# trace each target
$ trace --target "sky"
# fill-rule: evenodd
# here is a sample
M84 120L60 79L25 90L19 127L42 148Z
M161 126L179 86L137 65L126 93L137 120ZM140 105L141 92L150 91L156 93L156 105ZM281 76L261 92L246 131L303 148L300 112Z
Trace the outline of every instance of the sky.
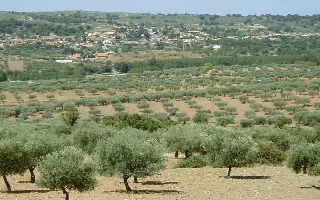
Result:
M25 12L38 11L55 11L76 10L95 11L118 12L147 13L151 13L155 14L160 13L164 14L175 13L181 14L185 13L194 14L216 14L220 15L233 14L251 15L256 14L278 14L282 15L293 14L305 15L320 14L320 0L0 0L0 11L21 11Z

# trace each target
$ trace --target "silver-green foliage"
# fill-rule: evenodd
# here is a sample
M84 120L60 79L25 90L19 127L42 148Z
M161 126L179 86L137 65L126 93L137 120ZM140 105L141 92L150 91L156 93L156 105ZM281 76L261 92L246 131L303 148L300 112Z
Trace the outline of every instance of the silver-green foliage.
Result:
M143 177L151 175L160 170L164 168L163 149L162 145L157 141L146 136L139 130L137 136L135 133L135 129L129 129L124 131L105 141L101 141L98 145L96 150L95 159L98 164L99 172L104 175L110 176L114 175L118 175L124 178L124 180L127 190L130 191L131 190L127 182L127 179L132 176L137 177Z
M140 101L137 103L137 107L140 109L147 108L149 108L150 105L149 104L147 101Z
M210 133L206 141L202 142L208 154L210 162L214 165L222 167L229 167L228 177L231 171L231 167L241 167L255 162L257 151L256 144L252 138L252 137L245 135L240 131L235 130L226 128L221 128L214 127L210 128L215 130L209 130Z
M112 105L115 110L115 111L120 112L124 110L125 110L125 109L124 105L123 105L119 103L115 104Z
M296 145L292 146L292 148L288 151L287 156L288 157L286 165L297 173L304 172L302 173L307 173L310 175L320 175L320 142L315 142L317 143L303 143Z
M34 134L23 135L21 136L21 140L25 142L24 148L25 148L28 153L29 161L30 162L28 166L29 170L31 174L31 182L34 183L35 179L34 170L40 161L42 157L46 155L55 151L58 151L62 149L66 146L66 142L65 138L59 137L58 136L54 134L40 133L32 133Z
M13 138L11 139L1 140L0 147L0 176L4 176L12 174L21 174L25 172L27 170L30 163L28 152L24 146L24 142Z
M46 187L52 190L58 189L62 189L66 194L66 198L68 198L68 193L66 189L74 189L80 191L80 192L89 190L94 189L97 183L95 176L95 165L91 162L86 162L82 150L78 149L74 147L67 147L61 151L51 153L44 157L44 158L39 164L38 169L40 173L40 177L37 181L37 184L43 187Z
M10 183L7 179L6 175L17 174L22 174L27 170L29 165L30 165L30 160L28 155L28 151L24 148L24 143L21 141L13 139L10 139L6 140L2 140L0 144L0 175L3 176L5 182L8 190L10 192L12 191Z
M106 126L100 123L90 122L82 122L82 121L78 123L80 124L76 124L73 129L71 135L73 136L74 146L78 148L80 148L87 153L92 154L94 151L98 142L101 140L104 140L116 134L118 132L117 131L110 127L106 127Z
M202 141L206 139L206 134L203 128L205 126L201 124L192 125L188 124L180 124L178 125L168 127L168 129L164 131L164 141L169 151L185 151L188 149L193 152L195 151L199 152L202 150L201 145Z

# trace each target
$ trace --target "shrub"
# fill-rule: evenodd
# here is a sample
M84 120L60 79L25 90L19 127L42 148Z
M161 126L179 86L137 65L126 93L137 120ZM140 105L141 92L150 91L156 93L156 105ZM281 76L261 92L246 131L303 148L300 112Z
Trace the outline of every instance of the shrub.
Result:
M125 127L132 127L138 129L145 130L154 131L163 126L162 125L159 121L156 121L152 116L148 115L131 114L125 113L120 113L116 115L112 117L112 116L105 117L102 122L106 125L111 125L120 129L124 128Z
M292 119L286 116L278 116L275 122L275 127L278 128L283 128L284 126L285 125L290 124L292 123Z
M257 159L257 163L264 164L269 164L276 165L281 164L285 161L286 157L285 152L277 148L277 146L271 143L262 143L258 145Z
M201 168L207 166L207 162L205 157L201 156L192 156L186 159L181 160L173 167L178 168Z
M68 111L67 113L63 114L63 120L66 125L74 126L79 118L79 114L77 110L72 110L74 111Z

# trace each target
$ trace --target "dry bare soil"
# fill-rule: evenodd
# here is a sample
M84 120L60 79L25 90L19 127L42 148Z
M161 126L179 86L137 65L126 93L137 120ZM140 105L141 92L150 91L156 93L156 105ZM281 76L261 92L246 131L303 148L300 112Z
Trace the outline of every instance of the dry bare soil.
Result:
M70 199L94 200L117 199L121 200L128 199L204 199L287 199L319 199L320 191L313 186L319 186L319 177L314 177L302 174L296 174L284 166L258 166L250 168L234 168L232 174L240 179L228 178L222 177L227 174L227 168L215 168L209 167L194 169L174 169L173 166L180 159L174 159L172 154L165 154L167 161L167 168L156 175L142 179L139 179L139 183L133 183L133 177L129 181L130 186L134 189L141 190L143 189L156 190L161 193L152 192L126 193L124 185L120 177L98 177L99 182L97 187L94 190L82 193L75 191L70 191ZM0 183L0 199L7 200L39 200L48 199L57 200L64 199L65 195L60 190L41 193L40 192L22 193L5 193L5 185L2 180ZM33 184L25 182L29 180L29 173L22 176L8 176L11 182L14 190L37 189L42 189ZM178 182L169 184L158 185L142 184L147 181ZM177 190L181 192L166 192L166 190ZM265 179L256 179L263 175Z

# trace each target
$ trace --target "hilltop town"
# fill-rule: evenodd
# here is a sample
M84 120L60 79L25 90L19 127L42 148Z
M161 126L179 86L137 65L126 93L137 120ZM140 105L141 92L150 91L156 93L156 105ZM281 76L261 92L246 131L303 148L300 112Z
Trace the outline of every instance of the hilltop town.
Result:
M187 14L181 15L175 14L163 15L120 13L109 13L77 11L70 11L66 12L38 13L24 13L4 12L0 14L7 17L0 22L0 51L5 55L20 55L24 57L33 57L43 59L53 59L59 62L72 62L72 60L83 59L108 58L108 56L123 52L135 52L152 50L185 51L192 51L205 55L209 55L213 52L222 52L237 48L237 42L233 43L225 40L265 40L277 46L286 38L312 38L320 36L318 32L320 26L316 20L320 16L304 16L294 15L282 16L276 15L250 16L232 15L228 16L208 15L191 15ZM57 48L61 52L50 52L50 55L35 55L31 52L29 56L23 50L32 48L42 51L49 51ZM265 54L277 54L276 49L264 51ZM248 52L238 52L244 55L252 53ZM67 19L70 21L62 21Z

